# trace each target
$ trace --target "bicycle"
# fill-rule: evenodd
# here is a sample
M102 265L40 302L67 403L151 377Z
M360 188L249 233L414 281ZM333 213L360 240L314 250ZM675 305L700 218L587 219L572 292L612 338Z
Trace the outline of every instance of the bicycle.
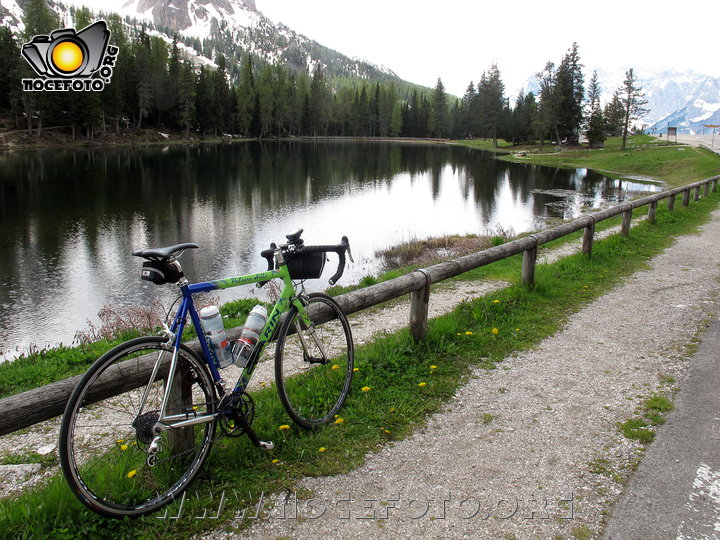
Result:
M210 451L218 425L225 436L247 435L255 446L272 450L273 443L260 440L251 427L255 412L252 396L246 390L263 351L278 330L275 357L275 377L278 394L287 413L299 425L309 429L330 422L343 405L350 391L354 362L354 349L350 326L338 303L325 293L304 293L304 279L320 278L328 251L339 256L338 271L329 279L332 285L341 277L345 266L345 252L353 261L347 236L338 245L304 246L301 229L286 236L287 243L260 252L268 263L268 271L217 280L190 284L185 277L178 258L185 250L199 247L194 242L133 252L145 260L141 277L156 284L174 283L180 290L179 306L171 324L165 321L161 335L140 337L118 345L95 361L73 391L65 409L60 431L59 452L62 471L72 491L82 503L99 514L114 518L143 516L173 502L193 481ZM283 288L233 389L229 391L218 367L219 361L205 333L193 301L193 294L254 283L261 286L276 278L283 280ZM189 317L197 331L202 357L180 341Z

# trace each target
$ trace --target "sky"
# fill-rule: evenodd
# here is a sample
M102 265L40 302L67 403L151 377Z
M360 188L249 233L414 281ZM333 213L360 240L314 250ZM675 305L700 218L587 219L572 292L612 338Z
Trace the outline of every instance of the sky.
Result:
M356 0L351 2L336 0L255 0L257 9L273 21L284 23L297 32L349 56L356 56L391 69L404 79L433 88L440 77L448 93L461 97L472 80L476 85L482 74L494 63L498 66L509 96L516 96L519 89L549 61L558 64L573 43L577 41L584 72L589 76L594 68L618 69L621 74L631 66L639 76L643 69L673 68L720 76L720 35L717 29L720 4L717 0L686 0L680 3L638 0L605 0L599 2L516 0L512 2L477 0Z

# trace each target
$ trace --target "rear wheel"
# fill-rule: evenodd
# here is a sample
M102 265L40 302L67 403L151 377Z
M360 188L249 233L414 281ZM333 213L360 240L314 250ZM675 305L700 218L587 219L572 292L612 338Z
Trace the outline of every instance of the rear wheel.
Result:
M325 293L313 293L301 299L311 319L304 320L296 307L292 307L280 328L276 347L275 374L278 393L286 411L297 424L309 428L321 425L332 420L343 405L350 391L354 362L354 349L349 322L336 301ZM320 325L320 316L330 320Z
M182 428L155 431L166 386L173 350L162 337L142 337L123 343L105 354L94 363L73 392L67 404L60 431L59 451L62 470L72 490L82 503L98 513L111 517L135 517L150 513L175 500L196 476L211 448L216 426L215 420ZM180 414L190 418L215 411L215 391L204 363L189 349L181 344L166 415ZM156 362L159 368L153 373Z

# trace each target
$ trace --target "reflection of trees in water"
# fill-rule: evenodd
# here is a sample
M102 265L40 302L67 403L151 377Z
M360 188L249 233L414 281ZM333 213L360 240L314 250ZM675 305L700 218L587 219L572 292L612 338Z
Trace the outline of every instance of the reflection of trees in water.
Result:
M491 154L461 147L397 143L284 141L133 149L83 149L6 154L0 160L0 247L5 255L0 259L0 277L16 276L37 267L49 276L69 244L81 242L90 259L103 260L110 236L120 236L127 242L199 240L198 231L212 229L217 239L202 238L202 242L221 254L223 238L233 237L233 244L252 240L252 231L243 230L279 209L307 206L334 196L350 194L369 186L388 187L399 174L429 179L433 198L438 199L444 181L443 174L448 167L453 171L463 197L472 200L485 220L491 218L501 192L508 190L514 202L531 206L535 215L547 215L547 204L558 197L535 193L539 190L577 190L616 202L620 196L616 185L594 171L549 168L498 161Z

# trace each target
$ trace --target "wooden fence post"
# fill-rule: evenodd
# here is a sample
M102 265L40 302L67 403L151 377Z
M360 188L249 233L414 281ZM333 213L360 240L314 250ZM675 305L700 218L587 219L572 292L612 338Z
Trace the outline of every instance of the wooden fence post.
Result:
M657 201L653 201L648 204L648 215L647 219L650 224L654 224L656 220Z
M632 208L631 208L623 212L622 217L621 235L625 236L629 236L631 224L632 216Z
M707 197L709 194L710 183L709 182L704 184L704 189L703 196Z
M422 273L425 278L425 285L418 289L412 291L410 297L410 321L409 326L411 335L416 342L421 341L426 335L427 331L429 302L431 279L430 274L424 269L419 269L415 271Z
M189 366L183 361L181 357L177 358L178 363L175 374L172 381L168 404L168 414L180 414L191 409L193 404L192 389L192 380L189 371ZM175 454L189 450L194 446L194 425L179 429L170 429L168 433L168 440L172 453Z
M587 257L591 257L592 253L594 235L595 231L595 222L593 217L593 222L584 229L583 237L582 250L583 254L587 256Z
M714 194L717 190L717 180L713 180L712 183L712 188L711 190Z
M530 288L534 286L534 280L537 255L537 238L533 235L529 236L535 239L535 246L523 252L522 272L521 279L522 285Z
M696 186L694 192L694 201L699 201L700 195L700 186Z
M669 211L674 211L675 195L673 194L668 197L668 205L667 207Z
M687 189L683 191L682 204L685 208L689 205L690 193L690 191L691 190Z

